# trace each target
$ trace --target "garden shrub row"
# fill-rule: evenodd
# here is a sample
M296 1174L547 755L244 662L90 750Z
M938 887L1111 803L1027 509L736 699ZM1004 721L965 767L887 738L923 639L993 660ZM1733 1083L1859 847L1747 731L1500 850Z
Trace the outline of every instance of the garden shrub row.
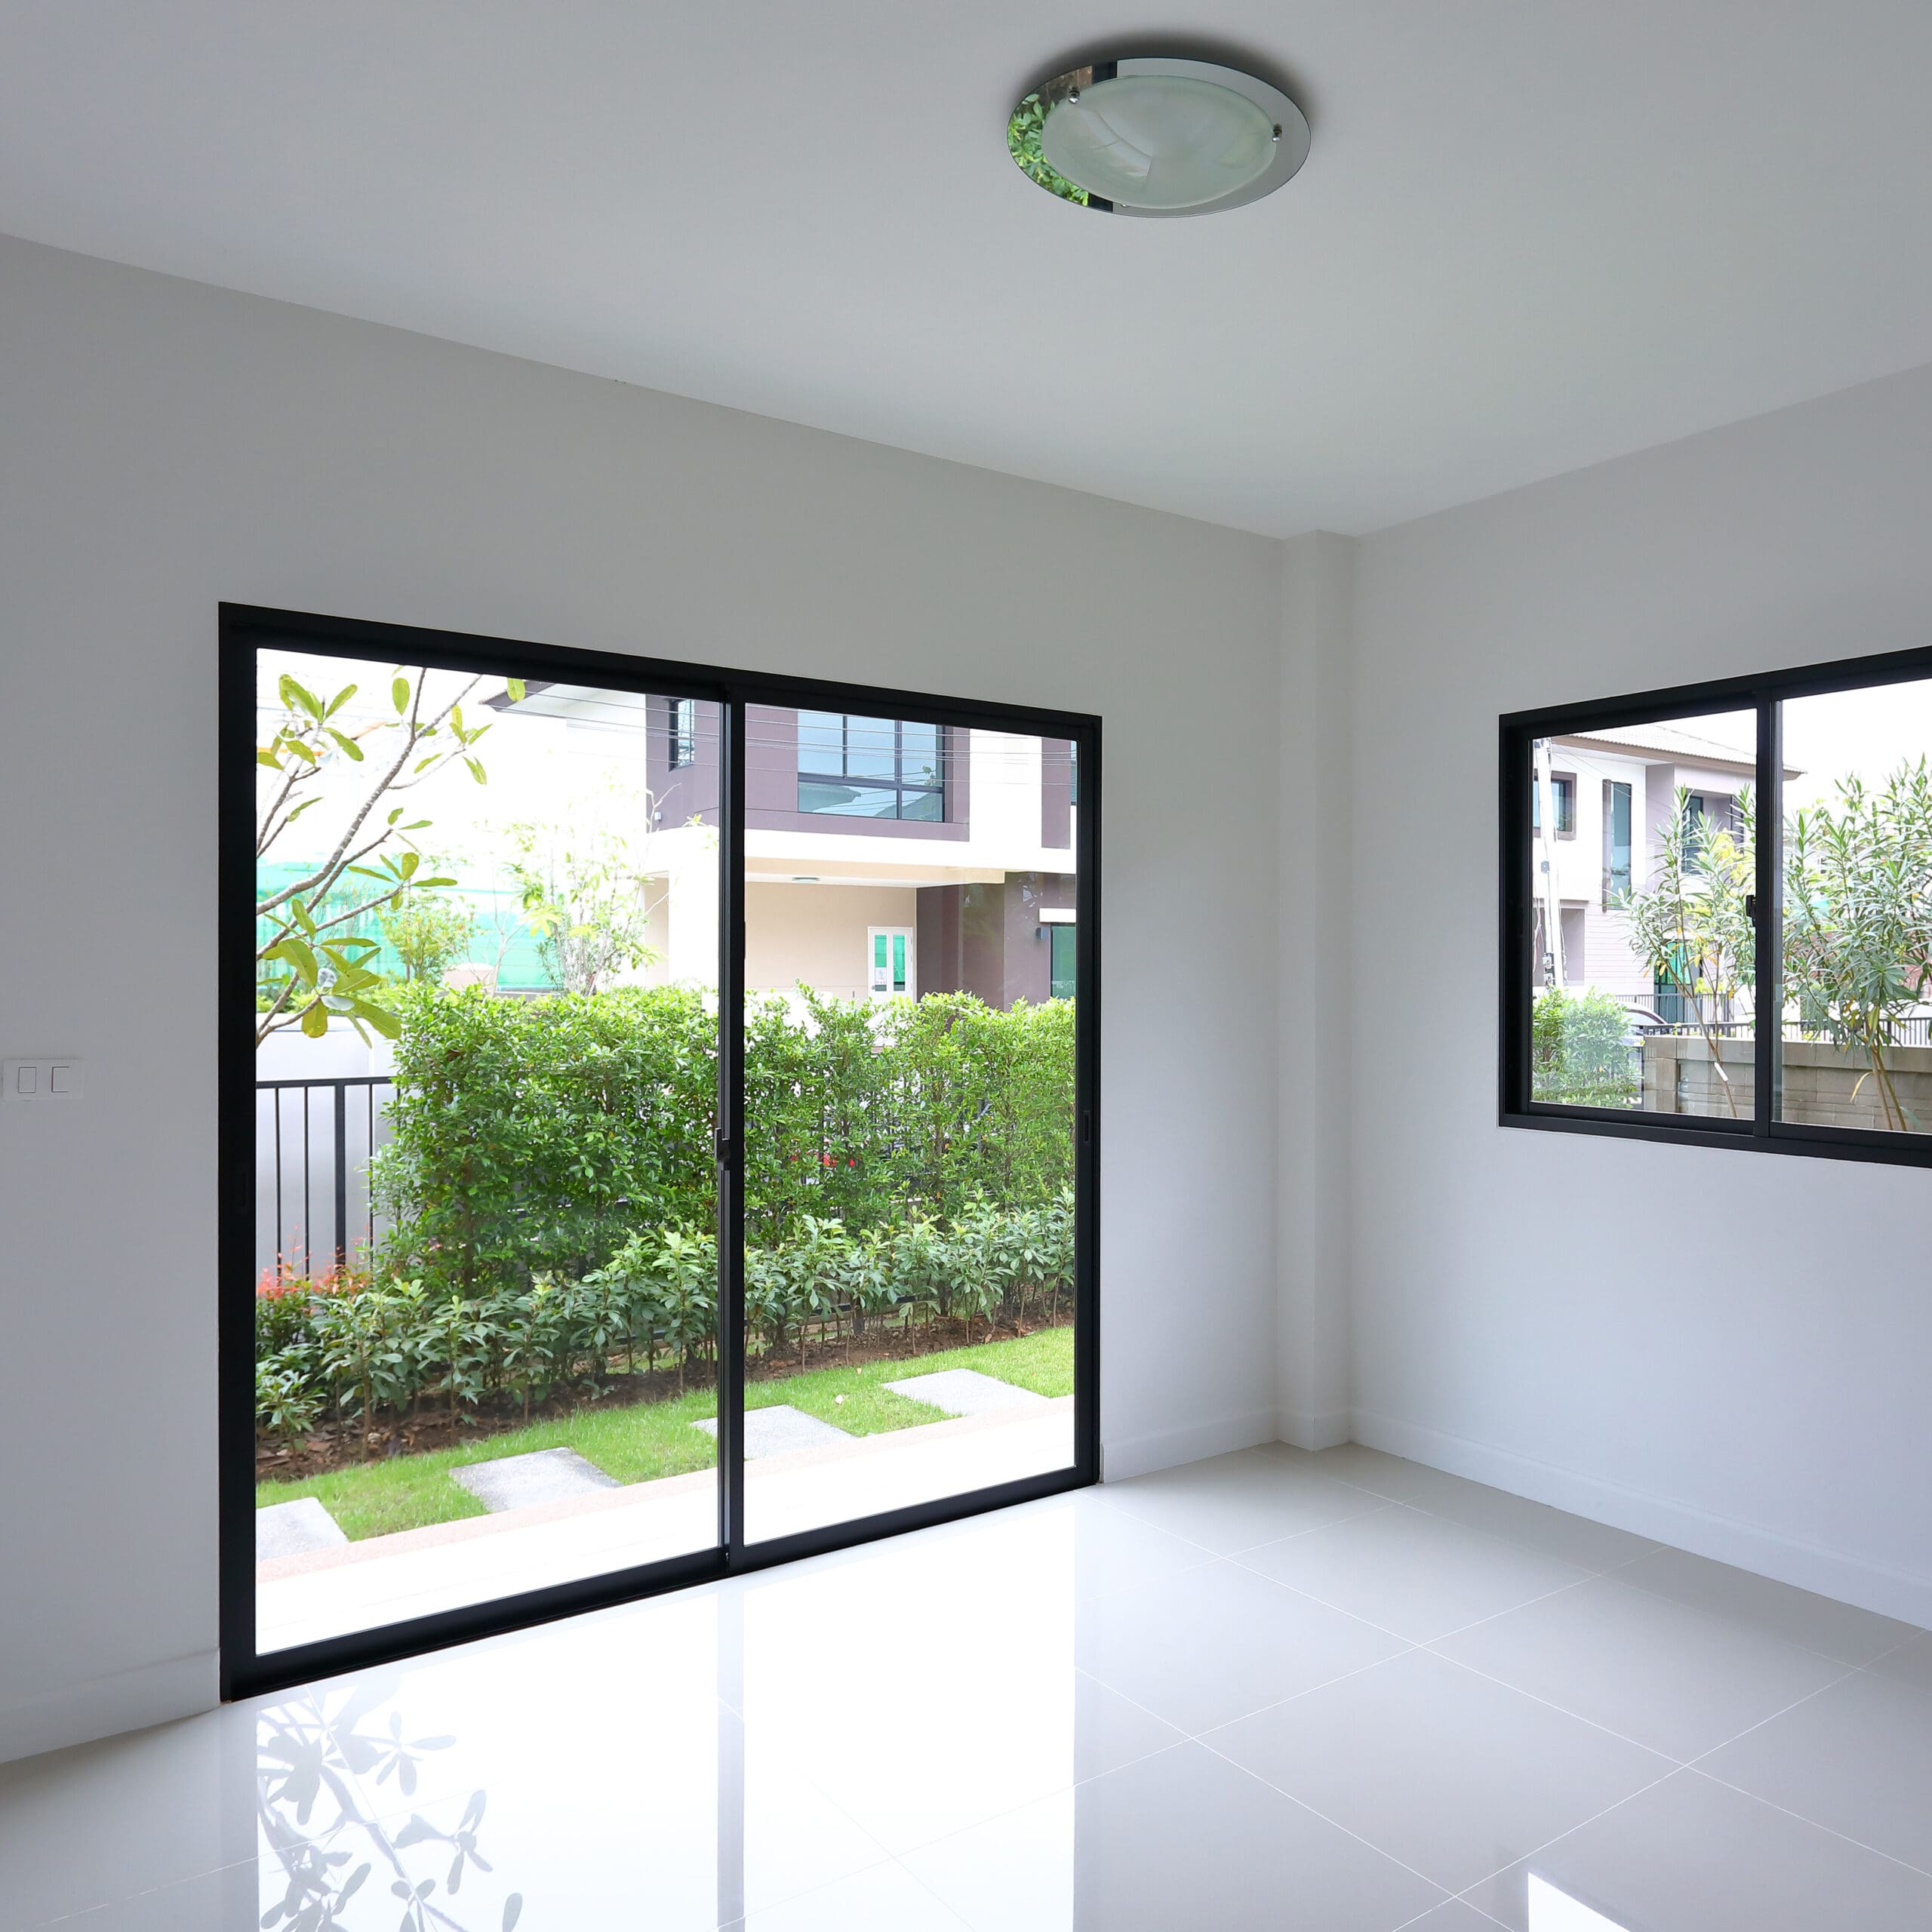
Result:
M266 1278L256 1298L257 1420L278 1434L298 1435L329 1414L365 1419L429 1401L454 1413L482 1406L529 1409L559 1389L595 1395L612 1374L675 1368L681 1389L693 1365L715 1362L718 1320L716 1239L709 1231L672 1227L635 1231L604 1266L579 1277L538 1272L524 1285L440 1296L422 1280L340 1269L318 1278ZM807 1215L797 1239L775 1248L746 1250L746 1337L753 1350L777 1355L795 1343L802 1362L808 1334L835 1329L851 1343L872 1320L1053 1317L1071 1295L1074 1254L1072 1197L1065 1194L1042 1208L1010 1209L977 1201L946 1226L924 1217L853 1232L837 1222Z
M451 1405L543 1399L552 1389L597 1382L613 1360L686 1374L715 1334L717 1023L711 1002L688 988L635 989L525 1001L427 986L402 993L389 1143L375 1160L371 1185L389 1231L364 1273L265 1280L258 1303L257 1407L267 1426L297 1432L328 1411L367 1415L439 1395ZM751 1337L773 1351L832 1318L854 1331L869 1316L916 1309L968 1318L1022 1313L1064 1294L1071 1281L1074 1012L1070 1001L995 1010L963 993L875 1004L801 994L801 1009L776 996L748 1001L746 1028L746 1303Z

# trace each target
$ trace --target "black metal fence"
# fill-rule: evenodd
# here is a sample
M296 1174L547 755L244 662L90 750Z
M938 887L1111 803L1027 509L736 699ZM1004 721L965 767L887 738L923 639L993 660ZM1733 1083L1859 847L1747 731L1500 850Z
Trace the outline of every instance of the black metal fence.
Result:
M381 1221L370 1185L371 1161L391 1136L380 1091L394 1085L391 1075L380 1075L320 1079L281 1079L257 1082L257 1262L259 1269L311 1275L337 1265L355 1265L374 1249Z
M1700 1025L1692 1020L1663 1024L1639 1023L1635 1030L1644 1037L1702 1037L1708 1034L1720 1038L1749 1038L1753 1034L1754 1022L1748 1018ZM1885 1044L1907 1047L1932 1045L1932 1015L1900 1017L1889 1022L1883 1030ZM1783 1038L1786 1043L1832 1044L1828 1035L1804 1026L1800 1022L1787 1020L1783 1024Z

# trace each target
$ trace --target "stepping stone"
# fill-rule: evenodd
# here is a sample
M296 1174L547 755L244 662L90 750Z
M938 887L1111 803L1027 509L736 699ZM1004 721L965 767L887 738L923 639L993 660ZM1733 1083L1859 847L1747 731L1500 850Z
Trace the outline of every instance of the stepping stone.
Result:
M927 1404L957 1418L1046 1405L1048 1398L974 1370L954 1369L889 1382L883 1386L912 1400Z
M258 1561L346 1546L349 1539L319 1500L309 1497L259 1508L256 1512L256 1556Z
M786 1404L746 1410L745 1415L745 1457L749 1460L780 1454L792 1451L849 1444L855 1438L849 1433ZM698 1421L691 1425L715 1437L718 1426L715 1417Z
M561 1447L485 1460L456 1467L449 1472L457 1483L481 1500L491 1514L578 1497L620 1486L617 1480L569 1448Z

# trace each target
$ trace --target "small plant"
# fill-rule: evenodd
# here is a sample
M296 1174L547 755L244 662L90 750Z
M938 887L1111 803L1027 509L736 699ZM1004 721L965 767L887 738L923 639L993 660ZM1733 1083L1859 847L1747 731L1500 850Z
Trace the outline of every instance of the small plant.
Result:
M405 979L412 983L438 982L445 968L463 956L476 921L469 906L419 890L411 890L380 910L378 917L383 937L404 966Z

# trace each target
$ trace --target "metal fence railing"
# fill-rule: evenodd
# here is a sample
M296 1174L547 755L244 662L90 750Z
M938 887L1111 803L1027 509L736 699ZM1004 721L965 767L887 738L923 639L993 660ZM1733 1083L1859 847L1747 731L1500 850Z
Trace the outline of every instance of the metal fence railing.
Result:
M1755 1023L1747 1018L1702 1024L1687 1020L1663 1023L1638 1023L1635 1030L1643 1037L1702 1037L1708 1034L1721 1038L1752 1037ZM1898 1046L1932 1046L1932 1015L1903 1016L1890 1022L1884 1029L1884 1039L1887 1044ZM1831 1044L1829 1035L1816 1029L1807 1029L1800 1022L1788 1020L1783 1023L1783 1036L1786 1042Z
M379 1075L331 1078L269 1080L257 1082L256 1158L256 1259L258 1269L312 1275L336 1265L352 1265L374 1248L380 1220L371 1186L371 1162L391 1136L380 1094L394 1085L391 1075Z

